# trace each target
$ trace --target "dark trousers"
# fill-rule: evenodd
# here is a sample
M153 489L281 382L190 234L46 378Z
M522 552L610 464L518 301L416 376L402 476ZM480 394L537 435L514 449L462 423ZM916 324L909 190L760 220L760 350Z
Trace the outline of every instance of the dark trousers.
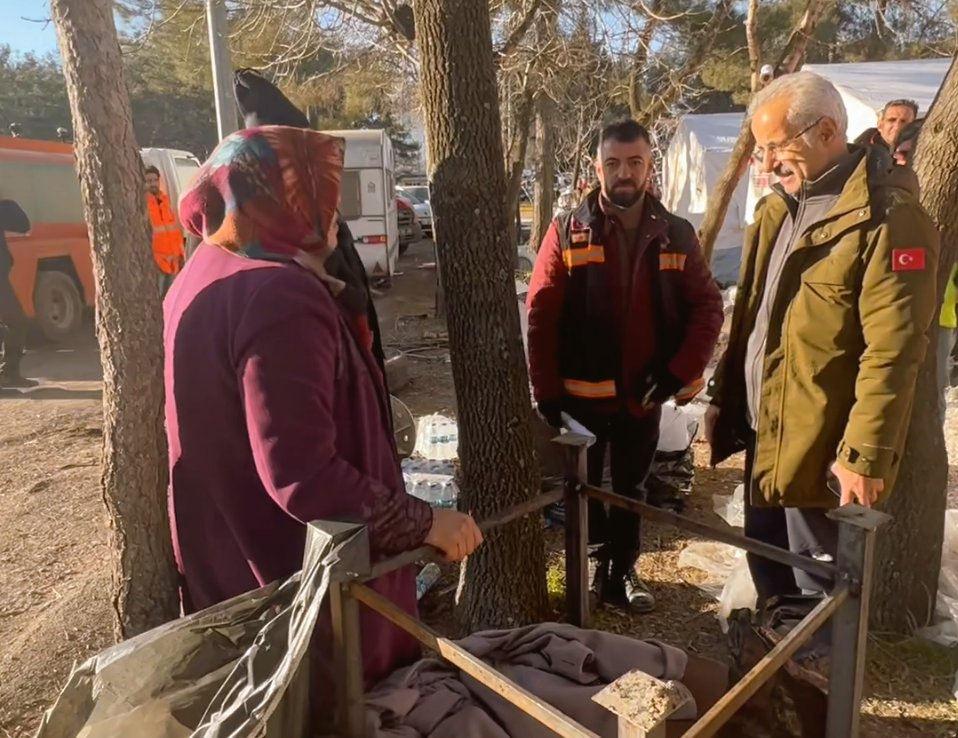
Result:
M2 351L0 358L0 373L19 374L20 368L20 362L24 352L26 336L26 319L6 273L0 272L0 347Z
M753 453L751 449L746 453L745 476L746 491L744 497L744 532L746 536L806 556L830 556L833 561L837 551L838 525L826 517L826 510L819 508L754 507L750 501ZM749 569L758 594L759 604L771 597L778 595L798 594L802 589L811 592L826 592L831 586L831 582L796 569L748 552L747 557Z
M596 436L596 442L588 451L587 482L593 486L602 486L606 449L610 457L612 491L623 496L644 501L646 493L644 483L651 467L658 441L660 410L656 410L643 417L636 417L625 411L610 415L578 411L571 414ZM606 508L604 504L590 499L589 506L589 531L590 543L601 544L599 557L611 559L611 573L613 577L624 577L637 560L640 548L640 519L638 515L617 507Z

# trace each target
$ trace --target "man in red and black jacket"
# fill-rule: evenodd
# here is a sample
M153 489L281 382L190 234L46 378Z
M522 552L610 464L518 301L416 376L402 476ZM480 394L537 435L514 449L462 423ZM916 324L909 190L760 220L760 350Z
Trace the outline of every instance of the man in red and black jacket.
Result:
M703 387L702 373L711 357L723 320L722 297L703 258L692 225L668 212L656 197L646 192L652 164L651 140L647 130L631 119L607 126L600 135L596 164L599 185L575 211L552 222L539 250L527 299L530 376L539 413L557 429L564 411L587 427L598 440L589 450L588 483L601 485L606 447L610 452L613 491L632 498L645 498L644 484L657 446L661 404L674 396L679 403L689 402ZM634 571L639 551L639 517L615 507L608 514L601 504L590 504L590 540L599 544L596 576L593 584L600 601L642 612L652 610L655 600Z

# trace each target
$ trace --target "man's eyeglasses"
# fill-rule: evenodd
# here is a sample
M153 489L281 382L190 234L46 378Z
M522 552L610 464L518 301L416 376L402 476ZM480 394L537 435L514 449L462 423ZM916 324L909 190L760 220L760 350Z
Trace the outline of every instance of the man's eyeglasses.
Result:
M757 161L762 163L765 159L767 154L777 155L778 152L784 150L821 122L825 118L822 116L793 136L785 141L780 143L771 143L764 147L757 145L753 151L753 158Z

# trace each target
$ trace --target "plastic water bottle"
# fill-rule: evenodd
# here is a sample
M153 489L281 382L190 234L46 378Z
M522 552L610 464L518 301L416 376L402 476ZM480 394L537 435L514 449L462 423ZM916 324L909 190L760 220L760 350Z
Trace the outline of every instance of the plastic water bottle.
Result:
M428 459L445 460L457 458L458 450L458 426L452 419L438 414L421 417L418 423L415 452Z
M435 584L439 579L441 575L441 571L438 565L434 563L428 563L418 574L416 578L416 592L417 600L421 599Z

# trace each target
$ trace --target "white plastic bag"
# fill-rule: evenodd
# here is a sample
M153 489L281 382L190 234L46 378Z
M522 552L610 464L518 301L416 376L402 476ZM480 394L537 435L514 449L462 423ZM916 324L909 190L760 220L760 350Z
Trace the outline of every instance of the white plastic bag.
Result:
M944 536L941 568L939 576L938 589L935 612L938 622L919 631L920 635L934 642L947 646L958 644L958 510L952 509L945 512Z
M670 400L663 404L661 409L660 430L657 451L672 452L684 451L690 447L698 428L698 419L684 407L678 407Z
M746 557L742 555L725 584L719 597L719 606L716 615L723 633L728 633L728 618L732 611L743 608L747 608L754 611L757 603L757 591L751 579Z
M745 607L754 610L757 602L757 593L751 579L744 550L729 545L708 541L698 541L690 544L679 553L678 566L695 568L708 574L708 579L696 586L719 601L719 606L716 615L723 633L728 631L728 616L733 610Z
M735 489L732 495L713 494L713 508L715 513L720 517L729 525L733 527L744 527L744 484L739 484Z

